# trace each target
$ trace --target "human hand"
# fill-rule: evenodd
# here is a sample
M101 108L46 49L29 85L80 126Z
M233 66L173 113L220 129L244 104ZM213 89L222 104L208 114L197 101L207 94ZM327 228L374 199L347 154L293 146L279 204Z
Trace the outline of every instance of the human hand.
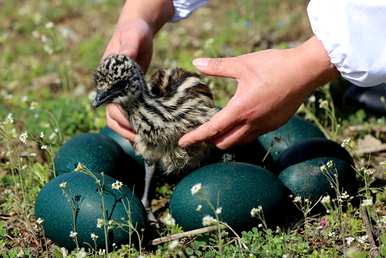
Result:
M115 31L104 53L103 58L115 53L125 54L137 61L137 62L142 68L145 73L151 60L152 52L152 46L153 34L149 25L144 20L133 20L122 24L118 23ZM108 127L109 127L130 141L134 143L135 134L124 113L124 112L120 106L116 104L108 104L106 108L106 120Z
M103 58L104 58L112 54L124 54L135 60L141 67L144 73L146 72L151 60L153 48L153 32L151 26L147 22L142 19L135 19L128 21L122 22L118 22L115 30L113 35L108 44L104 53Z
M113 35L107 46L103 56L104 58L112 54L126 54L137 62L145 74L151 60L153 47L153 38L156 32L170 19L173 14L173 5L171 0L127 0L124 5ZM118 105L112 104L108 104L106 110L106 118L108 126L132 142L134 142L135 134L126 118L123 110Z
M279 50L266 50L236 57L213 59L198 59L193 62L197 69L204 74L223 77L232 78L237 81L237 89L235 94L223 109L214 116L211 120L183 136L179 142L180 146L185 147L203 141L209 141L215 144L219 149L226 149L237 143L243 143L255 139L257 135L275 129L287 121L296 111L305 97L317 87L337 76L336 68L331 64L327 54L320 42L316 38L312 38L301 46L293 49Z

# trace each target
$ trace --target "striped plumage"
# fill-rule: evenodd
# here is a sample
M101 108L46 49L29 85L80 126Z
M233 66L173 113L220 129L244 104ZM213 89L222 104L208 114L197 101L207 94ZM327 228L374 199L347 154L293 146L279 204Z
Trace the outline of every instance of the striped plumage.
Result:
M207 157L210 147L206 142L184 149L178 147L178 140L184 134L210 119L216 111L212 95L208 86L200 81L199 76L179 68L165 70L161 69L154 73L147 84L144 79L140 67L131 59L124 55L112 55L107 58L98 66L94 75L94 80L97 90L97 95L94 105L98 106L104 103L113 102L120 104L126 112L127 117L138 136L135 143L136 152L144 157L149 164L160 163L166 173L176 172L196 167Z

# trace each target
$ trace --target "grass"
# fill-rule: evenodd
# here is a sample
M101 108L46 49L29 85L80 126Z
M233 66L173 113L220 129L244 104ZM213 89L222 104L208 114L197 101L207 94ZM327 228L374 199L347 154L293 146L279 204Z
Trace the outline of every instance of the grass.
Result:
M107 0L91 1L64 0L60 1L20 1L2 0L0 4L0 219L0 254L4 257L63 257L62 250L44 236L33 215L34 202L39 191L54 175L52 161L56 151L66 139L78 132L96 131L105 125L103 111L94 112L89 105L88 93L92 88L90 77L99 60L111 33L120 7L120 2ZM152 257L337 257L366 257L370 254L371 244L367 236L363 210L368 214L375 234L380 257L386 257L386 195L380 179L384 178L386 153L356 155L360 140L369 135L381 141L386 141L385 118L374 118L361 111L345 114L335 110L327 84L316 96L316 101L308 101L298 112L318 124L330 137L338 142L351 139L350 150L354 156L359 178L363 184L358 197L364 205L357 207L351 205L347 200L334 199L323 203L326 213L319 215L312 215L307 212L303 221L288 228L269 229L264 227L256 228L237 236L224 229L184 239L175 244L166 243L153 248L143 248L140 252L132 247L124 246L112 252L110 257L122 257L144 255ZM310 32L305 13L306 1L241 0L234 3L216 0L211 2L209 6L198 11L192 18L176 24L169 24L157 35L152 67L177 65L192 70L191 59L200 56L232 56L273 46L281 48L295 45L309 36ZM234 82L228 80L210 79L218 105L223 106L234 91ZM159 184L156 190L157 201L165 206L174 184ZM163 226L156 234L163 236L181 232L177 225Z

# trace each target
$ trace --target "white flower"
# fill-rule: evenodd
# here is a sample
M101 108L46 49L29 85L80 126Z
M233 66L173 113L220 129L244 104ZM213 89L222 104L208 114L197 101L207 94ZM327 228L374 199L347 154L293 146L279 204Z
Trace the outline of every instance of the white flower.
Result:
M4 121L4 124L13 124L14 122L13 114L12 113L8 113Z
M352 237L349 237L345 238L347 245L350 246L351 244L351 243L356 239Z
M177 246L178 248L179 242L178 240L174 240L168 245L168 249L170 250L174 250Z
M115 221L113 220L109 220L108 223L108 229L112 229Z
M198 193L202 188L202 184L200 183L196 183L198 184L193 185L191 189L191 194L194 195Z
M349 198L350 197L348 193L345 191L340 195L340 197L343 201L344 200Z
M123 187L123 183L117 180L117 182L116 180L113 184L112 182L112 189L118 190L121 189L122 185Z
M44 44L43 49L47 54L52 55L54 51L53 50L49 45L45 45Z
M62 255L63 257L67 257L68 255L68 250L64 247L61 248Z
M52 29L54 27L54 23L51 21L50 21L46 23L45 26L46 29Z
M364 174L369 176L373 175L376 171L375 169L365 169L364 172Z
M84 248L81 248L76 255L76 258L82 258L87 257L87 253Z
M351 147L352 140L350 139L352 138L347 138L343 140L341 144L341 145L343 148L350 147Z
M198 212L202 210L202 205L200 204L196 207L196 211L198 211Z
M65 189L67 186L67 182L65 181L61 183L60 182L59 186L61 189Z
M41 225L44 221L43 219L39 217L36 221L37 224Z
M258 208L252 208L250 212L251 217L256 217L260 214L262 210L262 206L258 206Z
M217 209L216 207L215 213L217 214L221 214L222 212L222 207L218 207Z
M104 220L100 218L98 218L97 221L97 228L102 228L104 225Z
M38 104L37 102L31 102L30 105L30 110L35 110L37 108Z
M367 242L368 238L368 236L366 235L364 235L359 237L358 236L357 241L362 244L363 244Z
M41 131L39 136L42 140L44 137L44 133L45 132Z
M362 201L361 206L364 207L372 206L373 205L373 201L370 197L370 199L366 199Z
M75 169L74 168L75 172L80 172L84 170L85 168L85 166L81 163L77 163L77 165Z
M214 224L218 221L216 219L209 215L207 215L203 217L202 222L203 226L209 226Z
M98 255L103 256L101 255L105 255L105 249L99 249L98 254Z
M56 136L56 132L55 134L54 132L50 134L48 138L50 140L54 140L52 139L56 138L57 134Z
M328 101L326 100L319 100L319 108L325 109L328 108Z
M320 168L321 172L325 172L324 173L328 172L328 169L326 165L321 165Z
M170 213L167 213L160 219L162 223L168 226L172 226L176 224L175 220Z
M70 235L68 235L72 238L76 238L78 234L78 233L74 231L70 231Z
M324 204L329 204L331 201L331 199L329 195L326 195L328 196L324 196L321 200L321 203Z
M41 150L45 150L49 147L47 145L43 145L39 148L43 149Z
M259 223L258 226L258 228L262 228L263 227L262 223Z
M33 32L32 30L32 36L35 38L39 38L40 37L40 33L38 31L34 30Z
M309 102L314 103L316 101L316 97L313 95L312 95L308 98Z
M294 203L298 203L302 201L302 200L301 196L296 196L293 201Z
M24 132L21 134L20 133L19 139L22 143L26 144L26 142L28 137L28 133L26 131Z
M91 233L90 236L93 241L96 241L98 239L98 235L94 234L96 233Z

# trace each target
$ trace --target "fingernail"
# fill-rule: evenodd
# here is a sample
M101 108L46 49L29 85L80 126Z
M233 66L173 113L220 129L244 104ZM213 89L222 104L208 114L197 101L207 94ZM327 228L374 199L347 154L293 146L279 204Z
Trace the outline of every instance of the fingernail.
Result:
M206 67L208 65L209 61L209 59L207 58L197 58L199 59L194 59L192 63L193 63L194 66L199 67Z
M185 148L190 144L186 141L179 141L179 143L178 143L181 148Z

